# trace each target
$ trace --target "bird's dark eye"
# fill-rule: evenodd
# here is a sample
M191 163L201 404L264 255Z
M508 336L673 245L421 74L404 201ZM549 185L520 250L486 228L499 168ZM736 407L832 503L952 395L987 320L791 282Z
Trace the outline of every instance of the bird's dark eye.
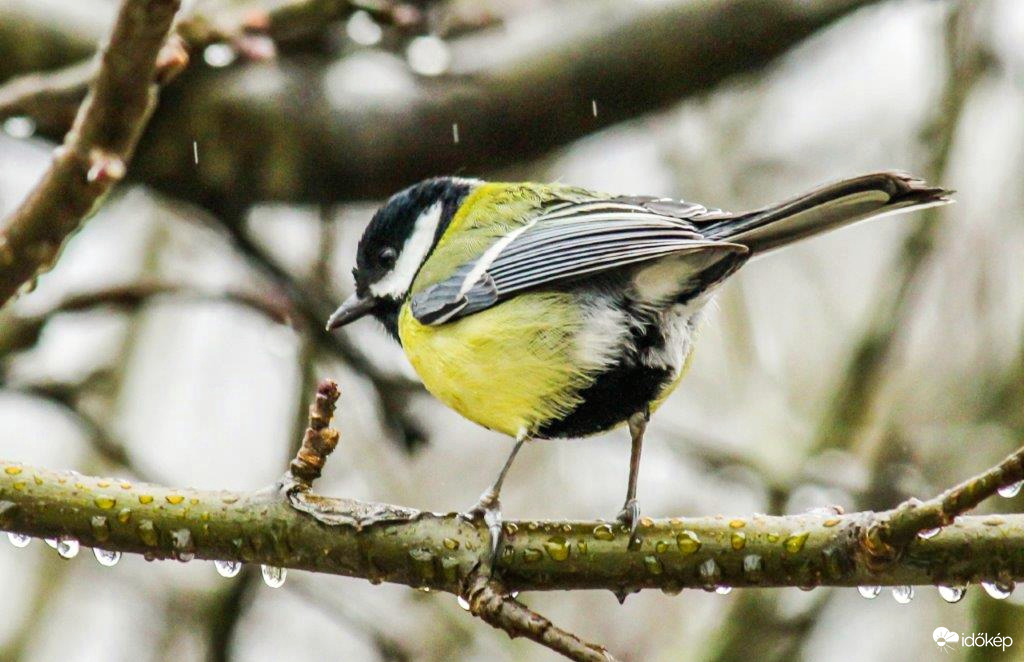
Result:
M379 265L386 268L390 268L395 264L397 257L397 251L392 247L388 246L380 249L377 256Z

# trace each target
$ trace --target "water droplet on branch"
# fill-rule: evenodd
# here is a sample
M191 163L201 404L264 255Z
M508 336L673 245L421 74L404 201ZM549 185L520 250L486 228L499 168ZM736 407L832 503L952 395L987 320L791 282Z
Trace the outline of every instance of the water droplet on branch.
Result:
M287 573L285 568L267 565L261 565L261 572L264 583L269 587L274 588L279 588L285 584Z
M986 593L991 597L995 599L1001 600L1010 596L1015 588L1015 584L1011 581L1007 582L999 581L982 581L981 584Z
M226 578L232 578L238 575L242 567L242 563L237 561L221 560L215 560L214 565L219 575Z
M99 564L105 567L111 567L117 564L121 557L121 552L117 551L106 550L96 547L98 548L93 548L94 556Z
M23 534L8 532L7 536L12 545L17 548L23 548L28 546L31 541L31 537Z
M880 593L882 588L881 586L869 586L858 586L857 589L861 596L867 599L873 599L877 597Z
M58 555L65 559L70 559L76 557L80 548L79 543L76 539L69 537L62 537L57 540L55 549L57 550Z
M914 594L914 588L911 586L895 586L892 590L892 594L895 601L900 604L908 604L913 600Z
M1024 486L1024 481L1017 481L1017 482L1000 487L997 491L1000 496L1007 498L1011 498L1017 495L1020 491L1022 486Z
M957 603L966 595L966 587L962 586L943 586L941 585L937 587L940 597L948 603Z

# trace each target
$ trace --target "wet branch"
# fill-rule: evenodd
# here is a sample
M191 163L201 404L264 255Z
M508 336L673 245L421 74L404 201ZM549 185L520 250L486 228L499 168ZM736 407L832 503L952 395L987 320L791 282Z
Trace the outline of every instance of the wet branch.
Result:
M1024 447L991 469L926 502L908 502L888 511L845 514L810 513L782 516L672 518L641 521L639 549L629 550L622 525L603 521L507 521L504 543L491 578L484 573L491 545L486 527L477 527L454 514L427 513L406 507L315 495L310 486L338 440L328 421L337 398L336 385L325 381L318 390L300 452L282 483L256 492L216 492L138 484L0 462L0 528L37 537L72 536L84 544L161 559L191 556L265 564L435 589L465 596L474 614L516 636L526 636L577 660L605 659L603 650L555 627L507 595L517 590L608 589L621 596L650 587L671 593L686 588L794 586L948 585L1024 579L1024 515L962 516L999 489L1024 479ZM938 534L921 536L924 530L942 526Z
M62 146L55 151L52 164L37 186L3 223L0 233L0 305L6 302L25 284L52 266L65 239L76 229L110 189L125 176L128 162L154 105L157 83L179 71L188 58L179 42L166 40L179 0L125 0L118 14L109 43L100 53L100 69Z

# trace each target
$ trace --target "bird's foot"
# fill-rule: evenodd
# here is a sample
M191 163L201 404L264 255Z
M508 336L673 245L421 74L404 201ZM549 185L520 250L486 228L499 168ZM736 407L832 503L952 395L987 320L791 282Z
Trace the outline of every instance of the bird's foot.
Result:
M628 547L631 551L636 548L639 541L636 536L636 532L640 518L640 508L638 502L634 497L626 501L621 511L617 516L617 520L628 527L629 532L628 543Z
M473 507L458 515L463 519L471 523L482 520L489 530L491 542L491 556L492 568L496 560L502 538L503 524L500 502L497 494L489 488L480 497L477 503Z

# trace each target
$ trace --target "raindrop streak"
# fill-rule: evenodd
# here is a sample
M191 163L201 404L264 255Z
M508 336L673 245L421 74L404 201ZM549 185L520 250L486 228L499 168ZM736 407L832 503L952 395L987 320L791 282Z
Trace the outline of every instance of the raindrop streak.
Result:
M999 581L993 582L983 581L981 584L987 594L994 599L1002 600L1010 596L1015 588L1014 582L1003 582Z
M941 585L937 587L940 597L948 603L957 603L964 598L966 591L966 587L960 586L943 586Z
M193 141L193 146L194 164L198 164L199 160L198 149L197 141Z
M219 575L226 578L232 578L238 575L242 567L242 563L237 561L215 560L214 563L216 569Z
M275 588L279 588L285 584L287 570L284 568L266 565L261 565L261 572L264 582L268 587Z
M36 123L32 118L25 116L14 116L7 119L3 122L3 130L8 136L18 139L24 139L32 137L36 130Z
M111 567L116 565L119 561L121 557L121 552L106 550L99 548L92 548L96 559L99 564L105 567Z
M79 553L79 542L73 538L63 537L57 540L56 547L57 552L62 558L69 559L73 558Z
M933 537L939 533L941 529L938 527L935 528L927 529L919 531L917 535L922 539L929 539Z
M452 126L453 143L458 144L459 142L459 129L457 123L453 123Z
M880 586L858 586L857 589L861 596L867 599L873 599L877 597L880 593L883 587Z
M914 588L911 586L895 586L892 590L892 594L895 601L900 604L909 604L912 600L914 596Z
M226 67L235 61L237 55L234 49L231 45L224 43L214 43L206 47L203 52L203 59L208 66L218 68Z
M29 545L31 541L31 536L10 532L7 534L10 542L15 548L23 548Z
M1017 495L1020 491L1022 486L1024 486L1024 481L1019 481L1014 483L1000 487L997 491L1000 496L1007 498L1011 498Z
M458 604L463 610L468 611L470 610L470 606L467 600L463 596L459 595L457 599Z
M592 113L594 117L597 117L598 113L597 105L596 100L592 100Z

